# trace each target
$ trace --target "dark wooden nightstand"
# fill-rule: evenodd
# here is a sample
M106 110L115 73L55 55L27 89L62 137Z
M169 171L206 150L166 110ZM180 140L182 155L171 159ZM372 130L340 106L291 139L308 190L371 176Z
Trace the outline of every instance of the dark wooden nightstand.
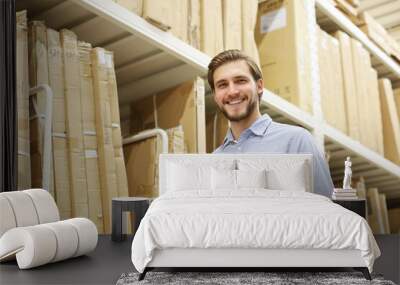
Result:
M112 233L111 237L113 241L121 241L125 239L125 235L123 235L122 230L122 212L128 211L135 213L135 231L136 231L149 206L151 199L142 197L120 197L116 198L112 198Z
M332 199L333 202L338 204L345 208L354 212L360 215L361 217L366 218L366 201L365 199L347 200L342 200Z

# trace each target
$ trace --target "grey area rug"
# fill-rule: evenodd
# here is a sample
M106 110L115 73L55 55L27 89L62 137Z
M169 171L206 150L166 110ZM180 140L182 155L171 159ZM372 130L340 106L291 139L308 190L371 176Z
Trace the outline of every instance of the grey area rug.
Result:
M220 284L226 285L237 284L266 284L271 285L279 284L286 285L309 284L348 285L352 284L396 285L392 281L384 280L382 276L378 275L372 275L373 281L366 280L361 272L148 272L144 280L138 281L139 273L132 273L122 274L116 284L118 285L149 284L155 284L159 285L166 284L178 285L191 284L211 284L215 285Z

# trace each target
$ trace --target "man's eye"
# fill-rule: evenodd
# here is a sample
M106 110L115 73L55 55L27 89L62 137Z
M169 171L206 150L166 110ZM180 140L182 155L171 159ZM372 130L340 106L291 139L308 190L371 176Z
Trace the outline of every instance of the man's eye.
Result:
M238 82L241 83L245 83L248 81L245 79L239 79Z
M224 88L228 85L224 83L220 84L218 84L217 87L220 88Z

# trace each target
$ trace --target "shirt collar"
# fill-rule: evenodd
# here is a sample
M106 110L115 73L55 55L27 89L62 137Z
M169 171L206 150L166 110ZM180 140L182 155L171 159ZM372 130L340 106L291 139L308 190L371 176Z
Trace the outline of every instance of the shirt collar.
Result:
M265 114L264 114L253 123L248 129L244 130L242 134L244 134L248 130L257 136L264 136L266 133L267 128L268 128L272 121L272 120L269 115ZM223 147L225 147L229 144L235 141L232 133L230 128L229 128L223 143Z

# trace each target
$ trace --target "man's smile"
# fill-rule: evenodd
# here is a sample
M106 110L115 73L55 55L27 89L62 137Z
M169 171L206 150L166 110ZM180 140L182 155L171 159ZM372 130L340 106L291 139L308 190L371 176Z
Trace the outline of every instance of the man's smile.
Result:
M237 105L245 101L247 99L244 97L240 98L236 98L231 100L227 100L225 103L225 105Z

